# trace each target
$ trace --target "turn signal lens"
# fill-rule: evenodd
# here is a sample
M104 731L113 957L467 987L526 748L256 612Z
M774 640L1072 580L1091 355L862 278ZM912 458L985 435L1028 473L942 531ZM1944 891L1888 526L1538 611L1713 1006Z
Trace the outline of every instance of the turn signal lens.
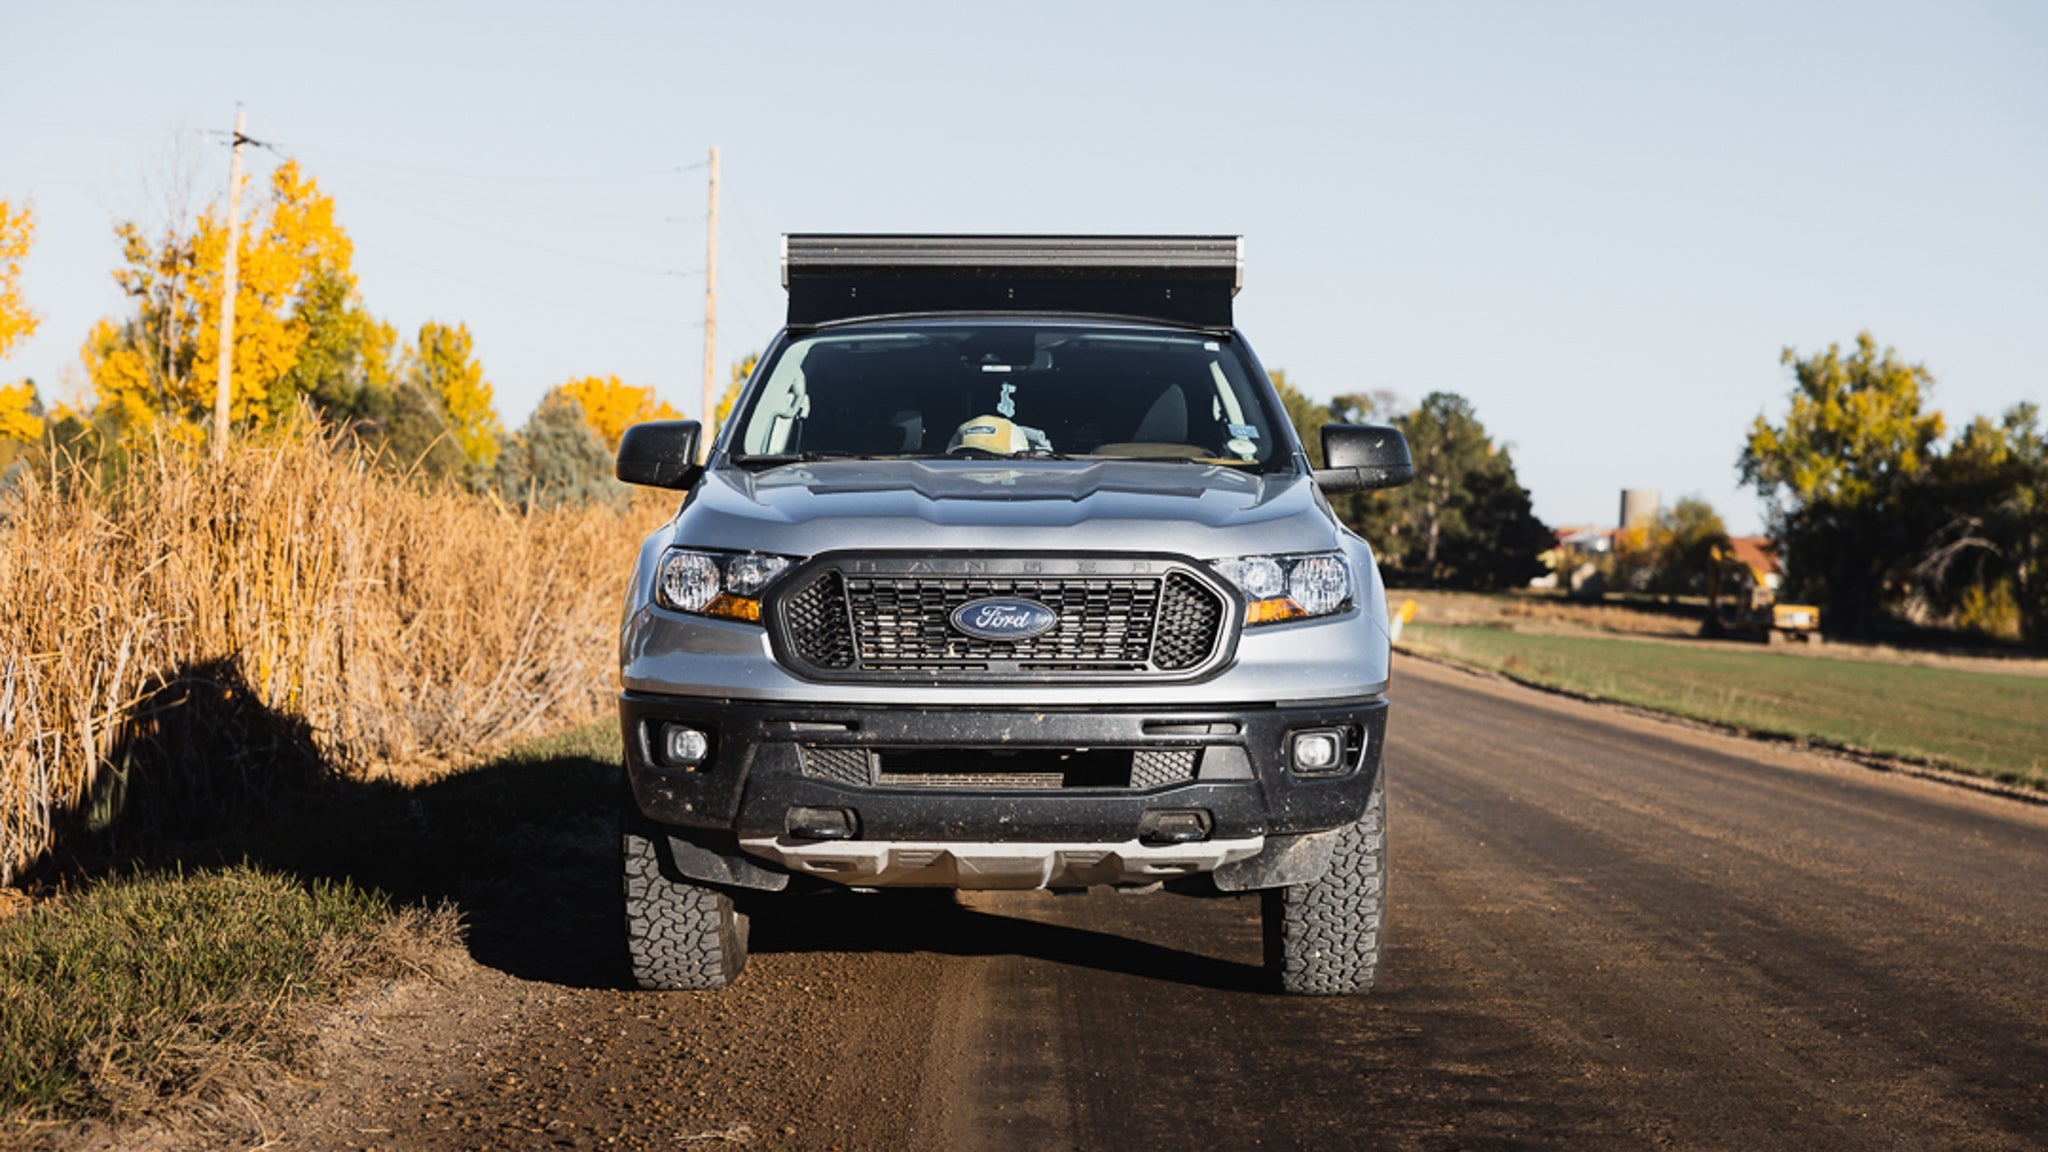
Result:
M1246 624L1251 625L1305 618L1310 614L1292 599L1280 598L1252 601L1247 605Z

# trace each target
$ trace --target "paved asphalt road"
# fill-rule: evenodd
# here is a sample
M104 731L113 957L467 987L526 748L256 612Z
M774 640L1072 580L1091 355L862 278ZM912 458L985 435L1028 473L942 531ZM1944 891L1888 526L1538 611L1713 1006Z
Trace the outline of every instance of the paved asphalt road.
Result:
M2048 1146L2048 809L1635 717L1403 660L1390 739L1391 946L1376 993L1360 999L1284 999L1259 990L1257 900L1179 896L972 894L960 901L842 894L756 920L754 960L734 990L699 996L630 993L603 986L596 943L584 978L473 980L380 1026L379 1057L341 1075L286 1147L723 1147L1042 1149L1257 1148L1994 1149ZM604 939L595 911L584 941Z

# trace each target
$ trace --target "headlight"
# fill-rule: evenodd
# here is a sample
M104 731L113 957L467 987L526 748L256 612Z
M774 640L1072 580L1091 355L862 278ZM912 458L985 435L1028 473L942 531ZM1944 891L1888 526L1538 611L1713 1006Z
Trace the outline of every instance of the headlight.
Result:
M1261 556L1237 558L1210 562L1215 571L1238 588L1247 601L1246 625L1253 625L1329 615L1348 609L1354 599L1350 569L1342 554L1333 552L1293 556Z
M663 555L656 580L655 599L662 606L682 612L757 622L761 615L759 596L793 562L787 557L757 554L723 554L677 549Z

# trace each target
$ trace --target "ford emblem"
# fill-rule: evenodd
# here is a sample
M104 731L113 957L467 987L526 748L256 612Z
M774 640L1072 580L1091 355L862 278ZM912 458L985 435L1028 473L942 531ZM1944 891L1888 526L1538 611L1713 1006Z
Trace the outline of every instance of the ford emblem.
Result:
M969 636L989 641L1014 641L1032 638L1052 630L1059 622L1058 614L1046 606L1031 600L1008 598L985 598L965 603L950 614L952 628Z

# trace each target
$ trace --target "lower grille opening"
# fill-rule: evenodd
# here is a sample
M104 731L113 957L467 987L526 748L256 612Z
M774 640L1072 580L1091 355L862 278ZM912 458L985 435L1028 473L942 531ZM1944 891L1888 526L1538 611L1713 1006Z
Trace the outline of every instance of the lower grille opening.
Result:
M1192 778L1196 754L1193 750L1137 751L1126 749L1020 749L1016 750L886 749L877 752L876 784L886 787L1053 790L1060 789L1122 789L1155 787Z

